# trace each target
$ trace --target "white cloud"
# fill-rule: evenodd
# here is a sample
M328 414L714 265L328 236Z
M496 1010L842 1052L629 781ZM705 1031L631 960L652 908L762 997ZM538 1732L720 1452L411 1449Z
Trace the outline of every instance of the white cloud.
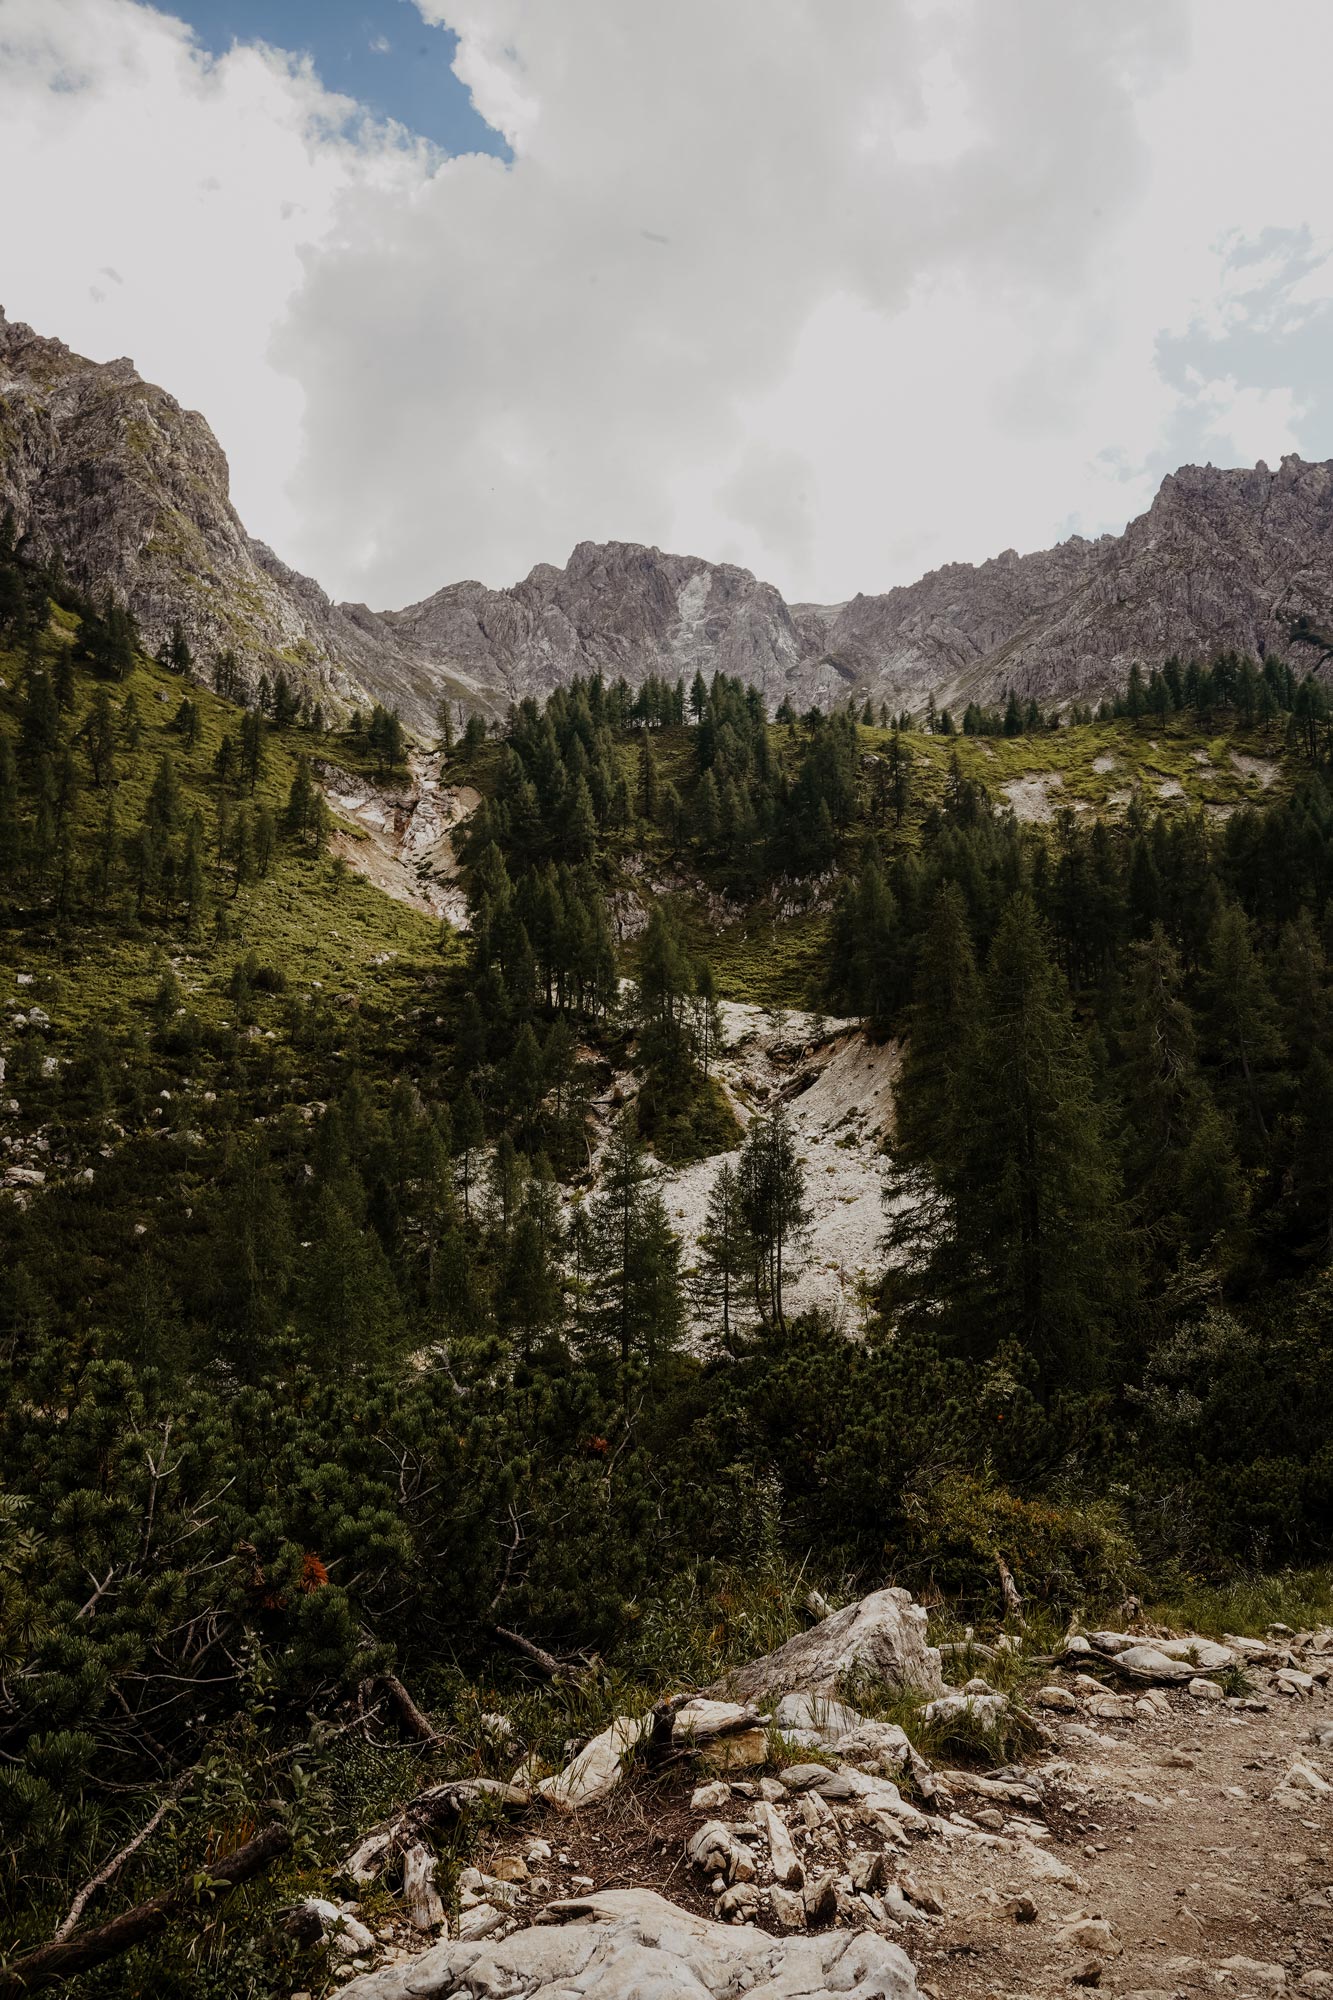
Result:
M1221 342L1322 311L1333 271L1333 130L1291 114L1290 77L1327 72L1333 20L1321 0L1128 0L1113 9L1071 0L675 0L417 0L421 13L459 33L456 69L515 157L442 160L377 128L341 129L349 107L275 55L241 50L210 64L168 18L130 0L0 0L0 173L43 191L0 222L5 304L99 356L123 351L212 420L233 460L238 498L253 527L340 593L399 603L466 574L503 584L587 537L643 540L743 561L796 597L836 598L906 580L927 566L1124 524L1182 452L1248 458L1333 448L1304 384L1251 378ZM1183 349L1173 372L1159 364L1165 335Z
M215 62L202 55L178 20L129 0L0 0L0 180L9 192L0 221L0 298L9 313L101 360L129 353L146 376L205 413L231 455L236 500L255 531L290 545L298 519L284 487L300 452L304 398L299 381L271 365L268 342L303 278L302 254L331 230L339 196L350 184L398 188L427 170L421 148L404 149L402 134L342 129L357 107L324 92L308 70L271 51L239 48Z

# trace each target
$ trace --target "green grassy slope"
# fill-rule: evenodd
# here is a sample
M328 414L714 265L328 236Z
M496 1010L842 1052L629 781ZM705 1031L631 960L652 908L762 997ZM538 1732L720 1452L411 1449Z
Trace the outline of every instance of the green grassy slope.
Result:
M1135 808L1150 819L1160 812L1169 819L1200 811L1217 820L1289 790L1292 770L1282 729L1230 728L1223 734L1207 734L1181 716L1093 722L1013 737L905 733L901 739L911 764L911 799L900 829L874 804L874 759L884 759L891 732L862 725L858 732L862 761L857 818L844 843L844 861L867 836L876 835L890 845L919 846L928 816L944 804L954 757L965 779L984 787L994 807L1049 826L1063 808L1116 821ZM693 952L709 958L721 998L769 1006L802 1007L816 1005L827 944L829 885L783 884L780 895L736 906L736 921L721 921L691 852L677 847L662 828L637 822L611 849L622 861L633 852L648 863L648 876L675 888L669 896ZM688 797L695 773L691 733L677 726L652 733L659 780ZM775 761L792 773L799 760L803 726L772 724L769 737ZM634 783L638 750L628 742L622 749L626 777ZM625 876L627 885L641 885L642 876Z
M138 921L121 895L104 916L77 907L63 920L44 904L0 911L0 1007L56 1000L61 1023L71 1027L115 1013L145 1009L159 984L165 953L170 953L191 1004L206 1018L220 1018L226 1009L225 984L235 963L251 950L296 981L379 1008L395 1009L411 995L415 971L440 959L440 928L431 919L388 898L370 885L283 837L268 875L235 891L228 871L214 867L209 915L190 937L177 920L156 914ZM212 768L224 732L236 735L240 713L233 705L142 658L123 682L107 685L119 718L132 700L143 724L138 748L117 744L115 784L97 790L81 755L77 850L86 864L101 841L109 802L122 839L138 825L161 757L170 757L181 787L183 821L198 812L211 853L221 791ZM268 805L280 819L301 752L331 755L331 747L296 729L269 732L265 767L252 796L242 789L239 804ZM23 661L0 650L0 731L18 738ZM63 729L77 741L100 683L80 669ZM185 696L199 711L198 736L190 748L171 723ZM59 611L52 620L50 650L72 643L74 621Z

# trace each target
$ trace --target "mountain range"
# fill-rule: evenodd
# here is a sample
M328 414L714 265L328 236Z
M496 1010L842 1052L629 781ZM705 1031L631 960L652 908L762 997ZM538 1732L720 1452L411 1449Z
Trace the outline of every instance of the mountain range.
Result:
M279 669L333 710L375 698L429 732L441 693L490 713L594 670L631 680L723 671L762 686L772 707L787 693L799 707L855 696L896 708L1001 701L1009 690L1047 702L1099 696L1122 682L1130 664L1232 648L1258 656L1287 650L1298 618L1317 631L1333 625L1333 462L1284 457L1278 469L1185 466L1165 479L1150 508L1119 535L1068 539L1050 550L941 567L912 584L830 605L793 604L745 569L629 543L579 543L562 569L544 562L507 590L461 581L397 612L338 602L248 534L230 501L227 460L206 421L139 376L130 360L96 364L0 313L0 499L39 558L61 557L71 577L89 592L112 591L131 607L151 648L179 621L202 669L229 647L250 679Z

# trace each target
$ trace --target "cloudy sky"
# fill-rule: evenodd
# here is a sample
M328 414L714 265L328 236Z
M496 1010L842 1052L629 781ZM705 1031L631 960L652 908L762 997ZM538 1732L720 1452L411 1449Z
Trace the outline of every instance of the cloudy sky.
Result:
M1333 64L1333 9L1320 0L866 0L177 0L0 0L0 298L9 313L101 360L129 353L143 372L207 415L231 459L234 496L250 528L338 595L396 606L465 575L504 585L584 539L629 539L744 563L796 598L834 600L908 580L935 565L1122 527L1178 462L1333 455L1333 131L1321 94Z

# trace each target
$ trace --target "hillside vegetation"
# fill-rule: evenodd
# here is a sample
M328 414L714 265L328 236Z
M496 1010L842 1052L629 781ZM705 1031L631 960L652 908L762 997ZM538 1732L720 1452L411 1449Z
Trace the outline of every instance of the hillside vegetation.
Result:
M11 1951L48 1939L79 1889L163 1808L97 1899L104 1914L199 1871L270 1821L293 1841L264 1884L88 1977L87 1994L267 1994L315 1974L273 1913L427 1776L560 1764L567 1739L783 1638L812 1583L836 1597L901 1580L947 1621L994 1614L999 1558L1040 1620L1150 1592L1213 1592L1218 1621L1237 1614L1236 1579L1327 1562L1333 1543L1333 1367L1328 1340L1333 1225L1333 993L1327 957L1333 835L1326 718L1309 684L1224 664L1186 698L1131 685L1123 713L1066 727L985 717L966 735L818 713L772 721L739 683L574 685L443 752L445 775L484 794L461 842L471 921L463 937L388 899L326 854L327 812L307 760L342 759L390 784L405 749L386 714L335 737L276 687L250 708L189 678L189 654L146 660L127 621L4 556L0 614L0 1312L0 1906ZM780 1097L739 1111L716 1081L721 997L830 1008L906 1043L887 1184L893 1215L864 1337L787 1306L819 1209ZM660 1171L723 1154L695 1269L684 1270ZM1058 769L1065 782L1049 823L1004 810L1003 783ZM533 1661L582 1669L538 1686ZM706 1333L686 1341L688 1294Z

